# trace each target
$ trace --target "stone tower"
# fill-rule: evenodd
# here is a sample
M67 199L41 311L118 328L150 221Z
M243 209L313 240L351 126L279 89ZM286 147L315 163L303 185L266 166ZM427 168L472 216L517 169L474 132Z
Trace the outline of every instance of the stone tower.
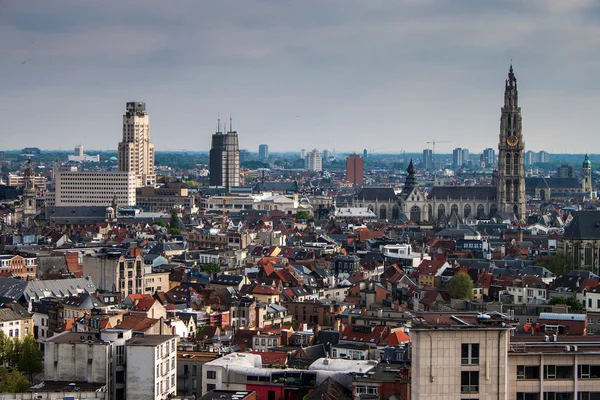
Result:
M508 78L505 83L504 105L501 110L499 144L497 198L499 211L513 213L520 219L524 219L526 210L524 166L524 143L522 135L522 123L521 110L518 103L517 81L513 72L512 63L509 70Z
M591 162L587 153L585 159L582 166L582 189L586 196L592 197L592 190L593 192L592 183L592 171Z
M154 152L154 146L151 142L149 136L149 118L146 110L146 106L145 102L128 102L126 105L126 111L123 117L123 139L118 145L118 163L119 171L134 172L136 176L136 187L153 186L156 182Z
M31 164L31 160L29 158L26 170L24 172L23 201L23 221L24 225L28 227L33 224L33 220L37 214L36 196L37 192L35 185L35 175Z

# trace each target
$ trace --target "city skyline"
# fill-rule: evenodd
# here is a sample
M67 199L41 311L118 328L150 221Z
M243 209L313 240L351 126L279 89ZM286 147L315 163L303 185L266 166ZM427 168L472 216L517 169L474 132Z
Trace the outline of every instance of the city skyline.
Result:
M364 147L381 153L422 152L430 139L450 141L439 145L435 153L449 153L455 148L495 147L499 128L498 111L502 105L502 81L511 58L520 79L521 103L525 111L526 149L545 150L551 153L584 153L600 144L595 134L595 111L600 104L595 76L599 58L598 4L588 1L487 2L473 7L472 3L435 1L394 3L328 2L279 3L259 0L242 9L229 1L207 4L185 2L177 9L157 1L85 3L63 0L48 5L25 1L4 4L0 24L0 64L5 72L5 95L0 103L4 148L16 149L33 144L45 149L69 149L79 143L90 149L113 148L121 135L119 116L124 102L132 99L146 102L153 119L151 134L157 150L208 150L219 110L232 110L242 148L253 149L266 142L274 152L296 151L302 147L361 152ZM180 118L182 106L194 108L194 118ZM365 132L377 132L378 142L368 141ZM566 133L570 144L563 144Z

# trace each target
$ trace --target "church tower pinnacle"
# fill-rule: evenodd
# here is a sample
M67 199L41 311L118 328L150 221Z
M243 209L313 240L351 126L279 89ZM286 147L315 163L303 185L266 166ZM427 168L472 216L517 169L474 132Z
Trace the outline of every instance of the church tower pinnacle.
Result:
M512 62L509 69L508 78L505 82L504 105L501 110L499 145L497 197L499 211L515 214L518 219L524 219L526 210L525 199L524 144L522 133L522 123L521 110L518 104L517 80L514 74Z

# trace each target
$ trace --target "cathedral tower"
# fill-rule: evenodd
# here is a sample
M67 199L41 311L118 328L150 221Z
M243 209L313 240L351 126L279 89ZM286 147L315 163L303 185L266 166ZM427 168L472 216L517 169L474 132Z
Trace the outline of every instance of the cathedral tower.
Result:
M24 226L29 227L33 225L33 220L36 216L37 212L36 198L37 190L35 186L35 175L32 166L30 158L27 163L27 167L24 173L23 200L23 218Z
M505 85L504 104L501 110L499 145L497 197L499 211L514 213L520 219L524 219L526 210L525 197L524 156L524 143L522 135L522 123L521 110L518 103L517 81L513 72L513 68L511 64Z

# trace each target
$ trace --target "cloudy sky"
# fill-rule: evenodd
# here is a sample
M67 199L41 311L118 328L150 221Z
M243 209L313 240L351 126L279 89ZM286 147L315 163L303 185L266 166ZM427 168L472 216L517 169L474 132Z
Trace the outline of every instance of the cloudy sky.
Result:
M504 81L511 58L518 78L526 148L554 152L600 152L598 121L600 111L600 2L593 0L285 0L86 0L0 0L0 148L15 149L33 145L46 149L69 149L80 143L89 149L115 149L121 137L121 119L126 101L146 101L151 123L151 139L158 150L208 150L218 114L225 120L231 111L235 130L240 134L240 147L256 152L259 143L268 143L271 151L288 151L306 148L384 152L421 151L431 139L450 142L438 144L438 153L462 146L474 152L497 145Z

